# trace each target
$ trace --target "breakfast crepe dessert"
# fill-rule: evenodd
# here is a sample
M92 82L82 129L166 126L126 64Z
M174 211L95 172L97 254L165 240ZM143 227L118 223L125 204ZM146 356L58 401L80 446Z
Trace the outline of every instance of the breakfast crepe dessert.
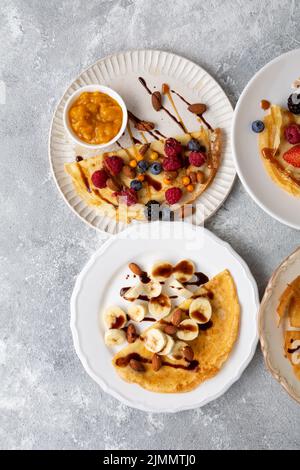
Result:
M293 114L288 110L276 105L272 105L264 119L260 129L256 130L259 134L259 147L265 168L273 181L283 189L293 195L299 197L300 193L300 115ZM257 124L262 121L256 121Z
M279 304L277 310L279 317L279 324L286 315L288 317L289 321L291 327L300 328L300 275L287 285L287 286L280 298Z
M189 134L182 134L175 139L155 140L147 144L138 144L126 149L121 148L117 151L104 153L100 155L71 163L65 164L65 170L72 178L76 192L87 204L100 210L102 214L128 223L134 220L147 220L147 208L151 202L161 204L165 203L174 210L192 202L202 194L212 182L220 164L221 152L221 129L211 130L201 127L200 131ZM193 138L196 146L205 148L205 153L187 151L186 146ZM169 155L174 154L174 158L168 157L166 147L170 148ZM188 155L195 153L194 159ZM180 158L176 158L176 153L180 154Z
M288 359L291 363L294 372L297 378L300 380L300 331L290 330L285 332L284 342L284 346L285 354Z
M113 359L113 364L120 377L128 382L138 384L142 387L151 391L161 393L171 393L186 392L192 390L204 381L216 375L228 357L237 338L239 326L240 308L234 281L229 271L225 270L197 289L191 298L185 300L179 307L182 312L182 318L187 318L182 322L191 322L189 315L190 306L195 299L209 299L211 306L211 318L205 328L201 329L199 324L199 333L193 340L188 342L188 353L192 348L193 354L189 360L181 354L180 345L181 341L176 342L171 355L161 356L161 365L158 370L154 370L153 355L145 346L145 341L152 330L156 329L160 330L172 327L171 319L175 312L171 311L169 315L165 317L143 332L140 338L117 353ZM131 358L136 362L136 371L129 363ZM179 331L183 323L179 323ZM201 316L200 312L193 312L197 314Z

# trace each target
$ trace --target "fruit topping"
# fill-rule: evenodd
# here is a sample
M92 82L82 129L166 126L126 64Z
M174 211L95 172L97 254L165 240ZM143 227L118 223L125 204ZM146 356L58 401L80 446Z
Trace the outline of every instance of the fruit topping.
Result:
M149 222L152 220L158 220L159 218L159 202L152 200L147 202L145 210L145 215L149 221Z
M158 159L158 153L154 151L153 151L150 156L150 158L153 162L154 161Z
M186 186L186 190L189 192L193 192L194 190L194 186L191 184L190 184Z
M171 157L167 157L163 159L163 169L166 171L175 171L181 168L182 167L182 163L179 157L175 156Z
M184 186L185 186L189 185L191 181L190 177L186 176L182 178L182 182Z
M129 163L130 167L135 168L137 167L137 161L135 160L131 160Z
M177 157L182 151L182 146L180 142L173 138L168 138L165 143L164 150L167 157Z
M159 175L161 173L162 169L162 167L160 163L158 162L154 162L156 163L151 164L150 168L150 172L154 175Z
M288 108L290 112L297 115L300 114L300 93L293 93L289 96L288 101Z
M109 156L111 157L106 157L104 160L104 164L109 173L114 176L118 175L121 171L123 167L124 164L123 159L117 156Z
M284 153L283 158L287 163L297 168L300 168L300 144L291 148L291 149Z
M139 174L141 175L138 175L137 180L141 182L143 182L145 180L145 176L143 174Z
M205 152L206 150L205 146L201 145L199 141L196 139L192 138L187 144L188 150L192 151L201 152Z
M173 187L166 190L165 195L166 201L171 205L175 204L181 199L182 195L182 191L180 188L176 187Z
M139 173L145 173L147 170L149 165L148 165L147 161L143 160L142 160L140 161L139 161L137 165L137 169Z
M102 169L94 172L91 177L92 182L95 187L102 189L106 187L107 185L107 181L108 177L107 172L103 169Z
M128 207L129 206L136 204L138 201L137 195L135 190L131 188L129 189L127 189L116 192L115 195L116 196L124 199Z
M294 145L300 143L300 126L297 124L291 124L285 128L284 133L286 139L289 143Z
M123 344L125 342L126 336L124 331L119 329L111 329L105 332L104 340L106 345L109 346L115 346Z
M130 184L130 188L134 190L135 191L140 191L142 188L142 182L141 182L137 180L132 180Z
M212 308L210 302L207 298L203 297L200 297L193 300L189 308L189 317L198 323L201 324L207 323L210 319L212 314Z
M108 308L107 308L104 313L103 318L105 325L108 329L120 329L124 327L127 321L127 316L125 312L120 308L117 306L112 306Z
M265 126L263 122L264 121L258 120L254 120L252 124L252 128L253 132L257 133L261 133L265 128Z
M205 162L206 160L206 156L204 153L200 152L192 151L189 155L189 161L191 165L198 167L202 166Z

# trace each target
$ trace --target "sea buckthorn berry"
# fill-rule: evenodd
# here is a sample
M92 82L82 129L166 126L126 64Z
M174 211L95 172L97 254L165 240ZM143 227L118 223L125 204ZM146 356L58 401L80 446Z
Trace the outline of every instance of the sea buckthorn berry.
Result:
M170 178L166 178L166 176L163 180L164 184L168 185L171 184L172 180Z
M131 160L129 164L132 168L136 168L137 166L137 161L135 160Z
M188 184L190 185L186 186L186 190L189 192L193 192L194 190L194 186L192 184Z
M191 181L189 177L187 176L186 176L182 178L182 182L184 186L185 186L189 185Z
M152 152L150 156L150 159L153 160L153 161L158 159L158 153L156 152Z
M145 178L144 175L138 175L137 177L138 181L142 182L142 180L143 182Z

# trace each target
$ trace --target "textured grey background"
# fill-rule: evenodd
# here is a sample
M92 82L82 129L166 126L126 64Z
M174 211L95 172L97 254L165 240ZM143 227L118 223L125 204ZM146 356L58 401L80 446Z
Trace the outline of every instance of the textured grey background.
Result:
M132 48L158 48L175 52L193 60L205 67L223 86L234 104L247 82L260 67L279 54L300 46L300 6L298 1L224 0L205 1L201 0L118 0L106 1L2 0L0 8L0 79L5 82L7 90L6 105L0 105L0 136L1 252L0 287L1 309L0 348L0 447L30 449L79 448L102 449L174 449L299 448L300 422L299 406L284 391L266 370L259 350L240 380L220 399L201 409L170 415L147 414L127 408L102 392L84 371L74 351L69 326L69 301L76 276L93 252L102 243L100 235L80 221L68 208L60 196L50 175L47 152L48 131L55 104L71 80L85 67L107 54ZM261 295L272 271L299 243L299 233L273 220L255 205L237 180L229 199L207 225L217 235L229 241L249 265L258 282Z

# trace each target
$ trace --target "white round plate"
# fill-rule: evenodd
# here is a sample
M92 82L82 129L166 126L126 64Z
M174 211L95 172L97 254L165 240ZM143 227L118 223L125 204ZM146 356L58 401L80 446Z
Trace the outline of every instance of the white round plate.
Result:
M210 217L220 206L226 198L230 191L236 174L232 158L230 146L230 135L233 111L230 102L221 88L211 76L199 66L184 58L167 52L150 50L137 50L124 52L101 59L82 73L68 88L59 103L55 111L50 132L49 145L50 162L54 178L62 195L72 210L86 222L99 230L114 233L125 227L120 224L117 226L112 219L103 216L96 210L86 205L75 192L71 179L64 171L64 163L74 161L76 155L89 156L98 155L99 151L94 151L75 145L69 139L63 125L63 112L65 104L71 94L81 86L97 83L111 87L121 95L129 109L139 117L158 123L158 128L164 135L175 136L181 133L177 125L163 112L158 113L154 111L148 94L138 81L138 76L143 76L151 88L159 90L164 82L168 84L192 103L199 102L204 102L209 108L205 116L212 126L222 128L224 136L224 147L222 155L223 160L213 183L200 198L201 207L201 216L204 210L204 219ZM199 126L195 117L187 111L186 106L178 97L173 97L187 126L191 130L197 130ZM121 141L124 146L131 145L125 136ZM112 146L107 149L112 150L118 147Z
M222 241L206 229L182 222L164 223L154 222L150 224L139 224L131 227L117 235L112 237L94 254L77 279L71 301L71 328L76 351L86 371L104 390L128 406L151 412L175 412L202 406L222 395L240 376L252 358L258 341L257 324L257 315L259 303L256 283L245 263L228 244ZM184 258L189 258L195 262L197 269L207 274L210 278L225 269L229 269L235 281L241 306L241 321L238 339L227 361L215 377L206 381L193 391L180 394L160 394L147 391L135 384L126 383L116 373L111 363L114 352L104 344L104 326L102 320L102 310L111 305L126 306L126 302L118 296L121 288L130 284L130 280L125 280L129 271L128 264L135 261L144 269L149 269L154 262L160 259L165 259L174 263Z
M299 77L300 49L297 49L283 55L272 61L264 67L254 76L241 94L234 113L232 143L233 141L233 154L238 175L247 191L257 204L271 216L283 223L300 230L299 199L290 195L273 182L264 167L258 148L258 135L251 130L251 125L254 120L263 118L265 113L260 107L261 100L265 99L273 103L286 107L288 97L293 91L291 87L292 83Z
M288 359L284 357L284 330L288 325L283 321L278 328L278 317L276 311L280 298L288 283L295 279L299 275L300 269L300 246L296 251L286 258L273 274L267 286L261 305L259 315L259 332L261 345L267 367L288 393L296 400L300 403L300 382L295 376L291 365ZM297 329L289 327L287 329Z

